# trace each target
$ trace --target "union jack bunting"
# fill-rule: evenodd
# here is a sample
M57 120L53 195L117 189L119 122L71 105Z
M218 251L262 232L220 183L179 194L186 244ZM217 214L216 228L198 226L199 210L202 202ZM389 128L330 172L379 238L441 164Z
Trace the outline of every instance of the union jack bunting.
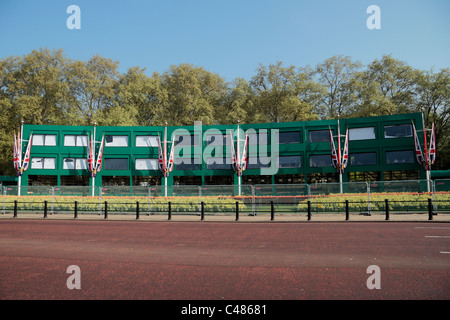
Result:
M336 150L334 142L333 134L331 128L329 128L330 141L331 147L331 156L332 164L334 168L339 168L340 166Z
M342 156L341 167L340 169L342 174L344 170L347 166L348 162L348 127L346 131L346 136L345 140L344 149Z
M231 154L232 166L233 170L237 173L238 176L242 176L244 170L245 171L248 167L248 154L247 150L248 148L249 138L247 134L246 135L244 140L243 140L237 139L236 144L236 149L238 150L235 150L234 145L233 135L230 131L230 142ZM240 147L240 141L244 141L244 145L241 154Z
M14 137L13 164L17 174L17 176L22 176L23 172L27 170L29 168L29 164L31 157L32 132L30 135L23 160L22 159L22 144L23 142L22 137L20 129L16 136L15 131L14 133Z
M20 168L19 153L19 142L20 140L18 136L14 133L14 167L17 172Z
M416 129L414 123L413 124L413 131L415 147L415 153L417 162L422 165L424 164L424 159L422 151L418 137Z
M30 136L25 154L22 166L20 172L21 170L21 174L28 169L31 155L32 133Z
M230 143L231 153L232 169L235 171L237 171L236 155L235 151L234 146L233 136L231 132L230 133Z
M162 172L164 177L168 177L170 172L173 170L174 166L174 160L175 150L174 145L175 139L172 139L172 143L169 158L167 158L167 132L165 132L163 143L163 145L161 148L161 140L159 137L158 146L158 153L159 151L158 164L159 170Z
M101 171L102 165L103 152L104 142L104 137L103 135L102 140L100 146L99 152L98 152L96 164L94 169L95 173L95 175L99 172Z
M435 137L435 129L434 124L433 122L432 127L430 141L430 147L429 154L428 165L430 166L435 163L436 158L436 154Z

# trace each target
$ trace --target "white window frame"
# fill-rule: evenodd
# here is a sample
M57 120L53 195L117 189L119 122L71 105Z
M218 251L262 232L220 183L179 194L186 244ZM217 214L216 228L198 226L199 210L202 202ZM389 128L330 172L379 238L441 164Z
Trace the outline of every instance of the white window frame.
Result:
M35 146L56 146L57 144L57 135L55 134L34 134L32 138L32 145ZM54 136L54 140L55 141L51 140Z
M54 157L32 157L31 162L31 169L41 169L52 170L56 169L56 158Z
M86 147L87 145L87 135L82 135L66 134L68 135L64 135L64 141L63 145L66 146L71 146ZM73 145L72 142L68 140L72 138L73 140Z
M87 159L85 158L64 158L63 161L63 169L66 170L87 170ZM73 164L73 168L69 168L66 164L69 163L65 160L73 160L74 166Z
M361 127L359 128L349 128L349 141L366 140L371 140L376 139L375 127ZM370 130L370 132L367 131Z
M108 147L128 147L129 143L128 135L106 135L105 138L105 146ZM106 141L108 140L108 137L112 137L112 141L110 142ZM125 144L122 143L125 142Z
M158 159L152 158L140 158L135 160L135 170L157 170L159 169L158 164Z

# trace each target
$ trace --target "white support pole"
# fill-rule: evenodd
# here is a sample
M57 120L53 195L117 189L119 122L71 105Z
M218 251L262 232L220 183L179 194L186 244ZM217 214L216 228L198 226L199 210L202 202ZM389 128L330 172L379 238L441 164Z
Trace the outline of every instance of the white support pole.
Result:
M238 195L241 196L241 184L240 167L241 163L240 154L240 134L239 121L238 119L237 132L237 153L236 151L237 156L236 163L238 170Z
M21 124L19 149L18 151L19 155L19 163L21 167L22 165L22 154L23 136L23 125L24 121L22 119ZM21 196L21 175L19 175L18 180L18 196Z
M430 193L432 189L431 186L431 174L430 170L426 170L426 174L427 186L427 192Z
M18 190L17 188L18 192L18 196L22 195L21 194L21 177L19 174L18 179Z
M168 181L167 177L164 178L165 182L165 197L167 197L167 193L168 183L167 179Z
M338 171L339 169L339 175L340 191L341 195L343 193L342 178L342 173L341 169L342 163L341 151L340 140L341 136L340 131L340 124L339 120L340 118L340 114L338 114L337 126L338 134L337 132L338 140L338 154L337 154L339 166Z

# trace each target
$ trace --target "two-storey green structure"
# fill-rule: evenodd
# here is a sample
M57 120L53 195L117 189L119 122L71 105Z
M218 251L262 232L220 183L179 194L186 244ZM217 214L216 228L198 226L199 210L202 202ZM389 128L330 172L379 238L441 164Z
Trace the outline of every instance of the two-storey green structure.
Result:
M66 185L88 186L94 183L87 168L87 136L95 131L96 153L104 136L103 162L102 168L95 178L95 186L118 185L164 185L164 178L158 168L158 143L163 140L165 127L113 126L66 126L28 125L23 125L23 139L27 140L33 132L30 168L22 175L22 186L41 185L61 186ZM239 126L241 139L246 133L249 138L249 164L242 177L242 184L295 184L319 182L339 182L337 170L332 166L329 127L338 135L337 120L314 121L279 123L243 124ZM349 161L342 178L344 182L353 181L373 181L415 179L425 179L425 172L422 166L416 162L412 124L422 129L422 118L420 113L361 118L340 119L340 134L349 129ZM167 185L236 185L238 180L237 174L232 170L230 152L230 135L236 140L238 124L201 126L198 122L190 126L167 126L168 140L175 142L175 165L167 180ZM172 144L168 142L168 150Z

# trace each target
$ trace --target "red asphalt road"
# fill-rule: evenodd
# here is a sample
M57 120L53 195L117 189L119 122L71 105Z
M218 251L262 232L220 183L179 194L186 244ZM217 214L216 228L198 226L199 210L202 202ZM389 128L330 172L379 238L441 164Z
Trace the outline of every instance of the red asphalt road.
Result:
M2 220L0 224L0 299L140 299L213 300L362 299L450 299L450 223L397 223L393 222L367 223L348 222L332 223L244 223L103 221ZM81 289L68 290L66 283L69 276L66 269L71 265L79 266L81 273ZM367 289L366 281L371 275L366 272L370 265L379 265L381 289Z

